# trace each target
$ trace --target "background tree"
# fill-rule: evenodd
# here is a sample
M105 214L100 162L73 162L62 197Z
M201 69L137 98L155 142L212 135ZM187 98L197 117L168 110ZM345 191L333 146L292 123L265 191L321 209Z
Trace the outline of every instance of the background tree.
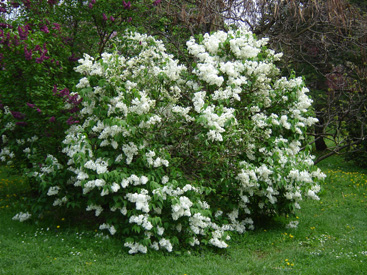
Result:
M319 122L316 126L314 132L316 149L323 152L316 161L317 162L335 153L360 151L365 152L364 146L359 146L366 137L366 94L367 76L366 67L367 31L366 1L353 1L339 0L317 1L273 0L275 1L236 1L235 9L228 9L228 17L247 26L257 35L269 37L272 48L285 53L282 68L287 73L293 69L299 75L304 75L307 85L311 90L314 101L314 107Z

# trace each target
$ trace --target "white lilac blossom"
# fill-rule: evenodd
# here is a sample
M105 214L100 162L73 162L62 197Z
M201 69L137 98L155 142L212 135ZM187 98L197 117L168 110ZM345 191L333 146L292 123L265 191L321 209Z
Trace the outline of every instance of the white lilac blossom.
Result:
M164 228L162 227L157 226L157 234L161 236L162 236L164 232Z
M113 235L116 233L116 230L114 226L112 225L107 224L103 223L105 224L100 225L99 229L102 230L106 229L109 230L110 234Z
M95 210L95 216L99 216L102 213L103 209L100 205L95 205L91 204L93 205L88 205L86 209L86 211L90 211Z
M16 139L16 141L18 145L22 145L25 144L25 140L23 139Z
M98 175L99 174L106 173L108 170L108 163L104 160L100 158L99 158L95 161L91 160L87 161L84 165L84 167L89 169L92 170L96 171Z
M83 78L79 80L79 82L76 86L77 88L81 88L90 87L89 81L88 78L84 77Z
M189 218L190 226L191 231L198 235L205 235L205 229L210 226L211 222L209 217L207 217L203 216L201 213L197 213L195 214Z
M58 198L53 202L53 206L61 206L67 203L68 201L68 199L65 195L64 197L60 198L62 199Z
M123 145L122 150L126 156L126 163L129 164L132 162L134 155L137 155L138 153L138 149L136 145L132 142L131 142L128 144Z
M165 248L168 252L172 252L173 247L170 241L170 240L163 238L159 241L159 244L161 248Z
M57 195L59 193L60 187L56 186L53 186L49 188L47 194L49 196Z
M200 241L195 237L194 238L193 236L192 241L189 242L189 243L191 246L200 245Z
M187 122L194 121L195 119L187 114L190 112L191 108L192 107L186 107L186 108L179 106L175 106L173 107L172 108L172 112L178 114L179 114L184 117Z
M165 184L169 181L169 177L167 176L163 176L161 182L163 183L161 184Z
M130 248L129 253L130 254L135 254L139 252L144 254L147 253L147 247L142 245L138 243L132 242L127 242L123 245L126 247ZM158 250L157 248L156 250Z
M11 151L10 147L5 147L1 149L0 154L0 160L4 162L9 158L13 158L14 157L14 153Z
M129 218L129 223L135 223L142 226L144 229L149 231L150 230L154 227L148 219L148 215L147 214L143 215L142 214L137 216L134 215Z
M210 244L219 248L227 248L228 246L229 245L222 240L221 239L223 236L223 231L219 230L212 232L212 237L209 241Z
M131 202L136 203L136 210L140 210L146 213L150 212L149 207L149 202L151 199L152 198L148 195L148 191L143 189L142 188L141 193L129 193L124 197L127 199Z
M179 218L183 216L191 216L190 207L191 207L193 203L190 200L190 199L184 196L183 196L179 198L179 203L172 205L172 216L173 220L177 220Z
M290 223L286 225L286 228L297 228L299 223L298 221L291 221Z
M17 214L12 218L12 220L16 220L22 222L27 220L31 218L32 215L30 213L26 212L26 213L21 212Z
M150 152L146 153L146 159L149 165L150 165L157 168L157 167L164 166L168 167L169 165L169 161L158 157L154 159L152 158L156 155L154 151L148 151Z

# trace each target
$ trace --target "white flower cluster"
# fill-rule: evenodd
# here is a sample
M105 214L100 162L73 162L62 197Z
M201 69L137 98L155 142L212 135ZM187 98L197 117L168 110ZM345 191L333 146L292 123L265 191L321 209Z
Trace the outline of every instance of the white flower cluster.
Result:
M131 254L135 254L140 252L141 253L147 253L147 247L142 245L142 244L134 242L127 242L123 244L125 245L123 246L130 248L129 252L127 253Z
M95 180L91 180L85 183L83 187L83 194L86 194L96 187L100 189L102 187L106 185L106 184L105 180L101 179L97 179ZM78 181L73 185L76 186L80 186L80 182ZM81 173L77 174L80 175L80 174Z
M197 235L205 235L206 233L205 229L211 225L211 221L209 217L206 217L204 216L200 213L195 213L194 215L189 218L190 225L190 229Z
M97 172L97 174L100 174L108 172L108 162L102 159L103 158L99 158L95 161L91 160L87 161L84 165L85 168L93 170Z
M93 205L88 205L86 209L86 211L90 211L95 210L95 216L99 216L102 212L103 211L103 207L99 205L97 205L91 204Z
M158 157L155 159L152 158L156 156L156 153L153 151L148 151L150 152L146 153L146 159L149 165L150 165L157 168L163 165L167 167L169 166L169 161Z
M141 214L137 216L134 215L129 218L129 223L135 223L141 226L146 230L150 231L153 227L153 226L149 220L148 219L149 216L146 213L145 215Z
M123 188L127 188L130 185L136 186L141 185L145 185L148 181L149 179L145 176L144 175L139 177L137 175L133 174L127 178L124 178L121 183L121 187Z
M48 155L46 159L46 163L49 162L51 164L42 166L40 170L42 173L39 174L40 177L44 176L45 174L49 174L56 171L55 170L55 169L58 170L62 169L63 167L54 156L50 155ZM29 150L25 151L28 152L28 151ZM29 151L30 153L30 150Z
M143 92L139 92L139 97L134 98L131 103L132 105L129 109L129 111L137 114L140 115L148 113L150 110L150 109L154 107L155 101L150 99L145 91L141 91Z
M22 222L27 220L31 218L32 215L30 213L26 212L26 213L21 212L17 214L12 218L12 220L16 220Z
M214 141L223 141L223 137L222 137L221 133L225 132L224 125L226 122L232 118L235 120L235 118L233 114L235 110L231 108L224 108L221 115L217 115L214 110L216 108L213 106L209 106L202 112L206 122L206 127L210 128L209 132L207 134L209 140Z
M170 240L163 238L159 241L159 244L161 248L165 248L168 252L172 252L173 247L170 241Z
M55 199L54 204L53 202L53 206L61 206L68 202L68 199L65 195L64 197Z
M172 112L178 114L179 114L184 117L187 122L191 122L195 120L194 118L187 114L190 112L191 108L192 107L183 107L179 106L175 106L173 107L172 108Z
M172 185L168 184L160 188L153 190L153 194L163 198L163 200L167 200L167 196L176 197L182 196L184 194L189 191L194 191L194 192L199 194L200 192L200 190L196 188L189 184L187 184L182 188L178 187L174 188ZM167 175L162 178L162 183L165 184L168 179Z
M212 237L209 241L210 244L219 248L227 248L228 246L229 245L222 240L221 240L223 236L223 231L219 230L212 232Z
M75 71L81 73L81 74L94 75L100 75L102 74L101 69L98 65L100 64L94 62L94 58L88 55L89 54L84 54L83 56L84 58L83 59L79 59L78 62L82 65L80 65L77 67L76 67Z
M138 149L136 145L132 142L128 143L130 144L124 144L122 148L123 151L127 158L126 161L127 164L130 164L132 162L134 155L137 155L138 153Z
M53 186L49 188L47 194L49 196L57 195L59 193L60 187L56 186Z
M299 223L298 221L291 221L290 223L286 225L286 228L297 228Z
M91 149L91 147L87 146L86 137L81 131L83 130L80 127L76 126L72 126L68 131L67 135L64 140L63 143L66 147L63 148L62 152L66 154L69 158L68 165L70 165L74 164L74 156L81 153L86 155L91 158L92 156L93 158L93 153Z
M190 199L184 196L181 196L179 199L179 203L172 205L172 216L173 220L177 220L179 218L183 216L191 216L190 208L193 204L190 200Z
M144 212L147 213L149 212L149 202L151 198L148 194L148 191L144 189L142 189L140 193L129 193L124 197L127 199L131 202L136 203L136 209Z
M5 163L8 158L13 159L15 156L14 152L11 151L10 147L5 147L1 149L0 154L0 160Z
M109 230L110 234L113 235L116 233L116 230L114 226L112 225L110 225L105 223L101 225L100 225L99 229L102 230L106 229Z

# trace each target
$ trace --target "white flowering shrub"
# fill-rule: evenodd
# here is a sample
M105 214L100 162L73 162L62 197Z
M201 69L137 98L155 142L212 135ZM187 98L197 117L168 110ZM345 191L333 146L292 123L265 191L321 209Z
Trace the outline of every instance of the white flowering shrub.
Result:
M326 176L313 166L313 161L307 146L306 129L316 122L309 110L311 103L302 79L281 77L274 63L281 56L266 48L266 39L256 40L253 34L243 30L207 34L196 41L192 38L186 45L195 62L189 70L166 52L163 44L149 36L131 33L116 42L116 52L104 53L98 61L86 54L75 71L84 75L77 86L79 96L83 98L80 123L70 126L63 144L63 152L69 161L63 167L54 156L48 156L43 170L34 173L47 196L52 199L53 206L76 206L93 212L105 222L98 227L112 235L120 235L130 253L145 253L150 249L167 251L199 245L210 245L225 249L231 232L241 233L254 228L254 217L288 214L299 208L299 201L306 197L318 200L319 182ZM57 181L58 171L67 177Z

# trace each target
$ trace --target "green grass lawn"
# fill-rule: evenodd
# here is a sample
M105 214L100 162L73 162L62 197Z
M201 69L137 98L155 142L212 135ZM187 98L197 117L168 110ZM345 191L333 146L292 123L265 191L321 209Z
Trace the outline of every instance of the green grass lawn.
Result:
M192 251L181 255L158 252L145 255L129 255L121 242L116 239L105 239L97 234L96 229L92 225L80 222L66 213L55 213L51 216L37 221L21 223L11 220L13 216L22 210L21 205L27 198L27 187L21 178L8 175L5 168L0 169L0 274L147 274L299 274L367 274L367 172L350 163L345 163L341 158L333 157L322 162L318 165L328 176L319 201L306 200L301 203L302 208L298 214L299 226L295 229L286 229L284 220L265 222L255 230L233 240L229 248L221 252L217 252L206 249L202 251Z

